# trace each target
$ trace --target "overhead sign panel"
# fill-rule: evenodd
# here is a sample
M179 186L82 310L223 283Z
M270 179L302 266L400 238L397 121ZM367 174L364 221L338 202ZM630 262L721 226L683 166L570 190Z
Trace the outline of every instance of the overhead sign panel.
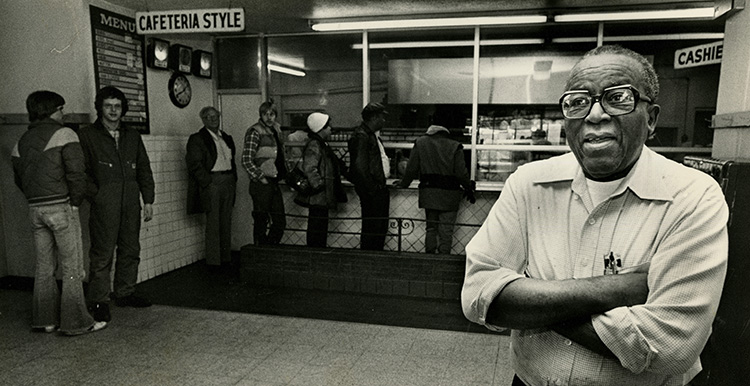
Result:
M138 34L194 33L223 32L243 32L245 27L244 8L222 8L220 9L178 10L168 11L136 12L136 28Z
M675 69L694 67L713 64L721 62L723 54L723 41L719 41L711 43L695 46L675 51L674 64Z

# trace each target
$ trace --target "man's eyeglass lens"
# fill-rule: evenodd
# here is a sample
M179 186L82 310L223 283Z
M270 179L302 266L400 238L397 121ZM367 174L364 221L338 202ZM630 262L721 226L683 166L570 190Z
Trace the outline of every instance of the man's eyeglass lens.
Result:
M607 89L599 96L591 96L587 91L573 91L565 93L560 101L561 108L564 116L570 119L581 119L586 117L595 103L600 102L602 108L608 115L613 116L624 115L633 112L640 98L638 91L630 86L624 86L622 87ZM642 98L647 101L648 99Z

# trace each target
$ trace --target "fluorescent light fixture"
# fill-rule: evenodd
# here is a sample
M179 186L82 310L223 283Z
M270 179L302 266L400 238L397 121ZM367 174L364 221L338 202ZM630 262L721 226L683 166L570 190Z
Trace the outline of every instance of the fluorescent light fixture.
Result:
M305 69L305 62L303 57L299 56L293 56L289 55L277 54L270 52L268 54L268 59L269 63L273 63L277 65L297 69Z
M526 39L500 39L480 40L480 46L487 46L510 45L535 45L544 44L545 40L541 38L536 39L532 38Z
M305 77L306 73L302 71L293 69L286 67L281 66L272 64L268 64L268 69L272 71L300 77Z
M577 22L600 21L616 21L639 20L674 19L691 19L706 18L711 19L714 15L714 8L708 7L706 8L700 8L654 11L621 12L601 13L591 13L563 14L554 16L554 22Z
M558 38L554 38L550 41L553 43L563 44L574 43L592 43L590 42L596 43L598 38L594 37L560 37Z
M683 33L681 34L672 34L650 35L615 36L604 36L603 40L608 42L629 41L645 41L668 40L720 40L724 39L724 33Z
M371 43L369 46L370 49L388 49L411 48L425 48L448 47L472 47L475 41L465 40L463 41L423 41L401 42L377 43ZM545 39L506 39L486 40L480 41L480 46L515 45L526 45L543 44ZM363 49L363 44L351 44L351 49Z
M362 21L342 22L321 22L312 24L312 29L316 31L370 30L383 29L416 28L439 27L474 26L487 25L500 25L546 23L547 17L543 15L521 15L519 16L500 16L478 17L445 18L412 19L390 20Z
M618 36L604 36L602 41L609 42L645 41L667 41L690 40L720 40L724 39L724 33L683 33L679 34L640 35ZM553 38L551 42L557 44L570 43L595 43L598 39L595 37L562 37L558 38Z

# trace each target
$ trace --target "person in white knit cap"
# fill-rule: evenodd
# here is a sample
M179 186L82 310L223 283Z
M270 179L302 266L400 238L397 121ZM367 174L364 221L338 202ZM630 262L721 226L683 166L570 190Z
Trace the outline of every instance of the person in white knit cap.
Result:
M309 140L303 151L301 166L313 190L312 194L308 195L298 194L295 200L298 204L308 207L307 246L326 248L329 215L329 209L336 209L339 202L346 202L347 198L341 183L341 172L338 159L329 146L326 141L330 137L332 129L330 125L330 118L327 114L316 112L309 115L307 120Z

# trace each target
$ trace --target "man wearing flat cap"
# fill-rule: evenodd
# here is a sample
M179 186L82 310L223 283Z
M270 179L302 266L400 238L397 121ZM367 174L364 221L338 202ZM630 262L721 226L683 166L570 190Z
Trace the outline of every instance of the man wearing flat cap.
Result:
M350 172L350 178L360 199L362 223L360 246L362 250L383 250L388 227L389 205L390 198L386 182L386 178L390 175L390 163L378 134L385 124L387 114L383 105L379 103L368 103L361 113L363 121L354 131L348 142L348 147L351 159Z

